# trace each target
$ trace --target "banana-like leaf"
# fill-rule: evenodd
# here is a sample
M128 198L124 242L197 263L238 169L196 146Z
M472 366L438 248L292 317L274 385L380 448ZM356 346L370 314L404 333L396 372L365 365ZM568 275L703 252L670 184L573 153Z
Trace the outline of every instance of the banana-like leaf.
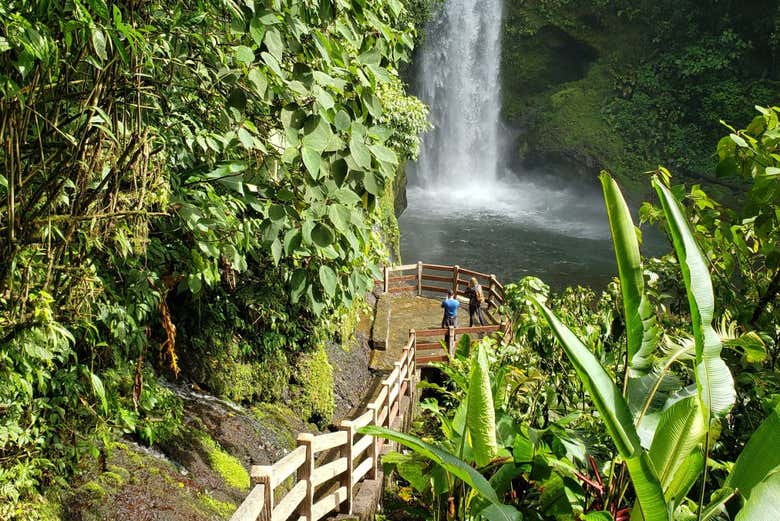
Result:
M489 512L491 521L515 521L521 518L517 510L510 506L502 504L489 482L475 469L449 452L425 442L414 436L381 427L371 425L362 428L357 432L374 436L382 437L399 443L427 458L461 480L480 496L496 507Z
M662 413L649 453L653 465L663 489L666 500L679 500L680 489L686 486L690 482L689 475L692 470L687 468L691 454L703 445L707 429L701 411L698 398L690 397L676 403ZM694 481L702 467L698 466L695 470Z
M469 388L467 395L467 406L466 423L470 436L474 457L478 467L482 467L488 464L495 456L498 450L496 438L495 415L491 385L488 359L484 344L480 342L477 347L472 358L472 363Z
M721 514L724 510L725 505L735 494L735 490L725 487L713 492L711 502L704 508L700 517L700 521L708 521Z
M642 515L635 518L647 521L669 521L668 508L664 498L662 489L647 452L642 450L637 456L625 460L640 508L634 507L633 512L640 511ZM630 519L635 519L633 514Z
M780 474L780 469L756 485L753 489L750 497L744 506L736 516L735 521L777 521L780 517Z
M595 357L569 329L543 304L535 300L535 304L546 318L598 410L619 453L627 463L644 519L648 521L666 521L668 517L662 488L647 454L641 447L629 408L619 390L610 376Z
M696 379L699 395L705 406L704 412L705 423L709 423L710 415L722 416L727 413L735 401L736 395L732 375L720 356L722 346L719 337L712 326L714 307L714 295L707 263L696 242L682 208L669 189L655 177L652 182L661 201L666 218L667 224L680 265L687 292L691 315L696 353Z
M752 435L737 459L724 485L726 487L737 489L744 498L749 499L753 488L780 464L780 403L775 408Z
M673 505L679 505L683 498L685 498L690 490L696 482L701 474L704 464L704 447L698 447L693 450L679 465L668 486L664 491L666 496Z
M615 180L606 172L602 172L600 176L613 242L619 274L626 327L629 367L640 376L652 368L652 355L658 341L659 334L652 308L644 293L644 281L640 254L636 231L629 209Z

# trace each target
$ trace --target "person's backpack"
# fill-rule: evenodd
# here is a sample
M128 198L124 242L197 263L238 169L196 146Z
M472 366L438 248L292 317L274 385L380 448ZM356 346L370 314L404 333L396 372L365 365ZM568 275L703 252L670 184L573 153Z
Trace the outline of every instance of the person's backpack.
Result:
M476 298L477 300L480 305L484 303L485 299L480 285L477 285L475 289Z

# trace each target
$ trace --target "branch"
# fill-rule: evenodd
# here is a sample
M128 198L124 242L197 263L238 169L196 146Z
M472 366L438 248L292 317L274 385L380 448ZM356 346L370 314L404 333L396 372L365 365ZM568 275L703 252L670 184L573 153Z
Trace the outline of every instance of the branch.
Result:
M143 210L136 210L134 211L124 211L109 213L102 213L79 216L74 216L69 214L51 215L45 218L40 218L33 220L33 224L47 224L51 221L87 221L95 219L107 219L137 215L142 216L170 216L169 212L150 212Z

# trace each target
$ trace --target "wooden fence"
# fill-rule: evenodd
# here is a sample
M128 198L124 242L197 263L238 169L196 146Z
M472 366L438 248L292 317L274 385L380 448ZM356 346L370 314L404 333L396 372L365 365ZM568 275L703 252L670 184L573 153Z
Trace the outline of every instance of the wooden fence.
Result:
M367 405L367 410L354 419L342 421L337 432L315 435L308 433L298 434L297 448L272 465L266 466L253 466L251 470L252 488L248 496L233 515L230 521L285 521L290 519L298 521L316 521L332 513L351 513L356 485L365 478L376 479L380 452L386 440L356 433L357 429L367 425L377 425L401 430L403 421L412 409L415 384L415 334L412 330L393 371L383 380L377 397ZM326 453L326 458L317 456Z
M382 284L385 292L394 293L414 291L420 296L441 295L450 289L461 296L469 281L459 277L476 277L485 291L488 315L495 324L484 326L442 329L410 330L407 342L388 377L383 380L378 394L362 414L351 420L342 421L337 432L315 435L306 432L298 435L296 448L271 466L251 466L252 483L250 493L232 516L230 521L317 521L330 514L351 514L356 488L363 479L376 479L381 451L387 440L356 433L360 427L375 425L402 430L404 421L408 422L415 398L415 372L418 367L436 361L447 361L454 353L456 335L484 333L506 330L506 323L499 324L493 313L504 301L503 287L494 276L452 266L419 263L385 268ZM441 342L417 342L418 338L444 337L449 332L449 343L444 351ZM404 274L414 269L414 274Z
M494 274L487 274L459 267L458 265L452 266L441 265L418 262L417 264L410 264L383 268L383 280L378 282L382 284L384 293L393 293L416 292L418 296L433 296L438 297L452 290L456 297L464 295L470 278L474 277L482 287L486 305L485 310L491 320L495 323L500 323L495 314L496 310L504 301L504 288Z
M504 287L493 274L487 274L455 266L420 263L383 268L383 280L375 282L381 284L385 293L415 293L419 296L432 296L439 297L452 290L456 297L464 294L471 277L476 278L485 296L485 313L493 324L472 327L424 329L416 331L416 362L418 366L425 366L432 362L444 362L453 356L458 335L467 334L471 335L491 333L498 331L506 332L509 326L497 317L497 310L504 301ZM440 340L420 342L421 339L447 339L444 347Z

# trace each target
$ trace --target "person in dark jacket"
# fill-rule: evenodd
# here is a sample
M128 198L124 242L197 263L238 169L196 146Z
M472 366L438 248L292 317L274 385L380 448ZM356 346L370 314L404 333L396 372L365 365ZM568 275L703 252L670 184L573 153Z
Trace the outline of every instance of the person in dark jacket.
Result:
M482 306L484 302L484 297L481 286L478 282L476 278L472 277L468 287L465 292L465 294L469 299L469 327L474 326L474 317L476 316L480 325L485 325L485 323L482 311Z

